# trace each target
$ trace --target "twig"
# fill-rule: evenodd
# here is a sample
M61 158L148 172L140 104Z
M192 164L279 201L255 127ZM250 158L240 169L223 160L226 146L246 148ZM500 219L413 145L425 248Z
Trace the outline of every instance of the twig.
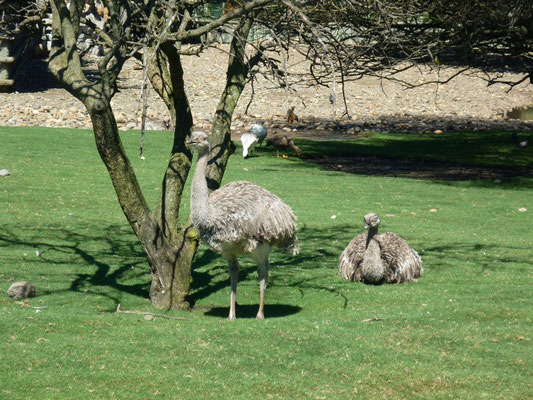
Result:
M295 5L289 0L281 0L283 4L293 11L309 28L315 38L321 46L324 52L327 61L329 62L331 70L331 74L333 77L331 84L329 86L331 95L333 96L333 118L335 121L336 113L336 78L335 80L336 72L334 63L329 56L330 51L325 43L321 38L317 30L309 18L304 14L302 10Z
M154 317L160 317L169 319L180 320L187 320L186 318L180 317L175 317L164 314L160 314L147 312L131 311L122 310L120 302L117 306L116 313L130 314L143 315L148 315Z
M370 322L379 321L383 321L383 318L366 318L368 319L363 319L362 322Z

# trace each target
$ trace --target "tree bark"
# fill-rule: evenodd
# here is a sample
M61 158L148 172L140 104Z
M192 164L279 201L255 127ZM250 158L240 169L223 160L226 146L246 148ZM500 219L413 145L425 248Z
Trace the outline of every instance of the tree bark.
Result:
M220 185L230 155L234 152L236 147L231 140L231 123L233 114L246 83L251 66L247 61L246 56L246 40L253 24L253 17L243 16L235 32L230 48L230 53L226 78L226 85L218 103L213 123L211 143L212 148L208 164L207 181L210 190L216 190Z
M139 241L147 257L152 274L150 297L153 305L158 308L190 308L187 298L190 287L191 263L198 244L198 236L189 226L182 229L178 227L179 205L183 189L191 164L192 153L183 144L192 124L192 118L184 90L183 73L178 55L169 50L167 64L172 67L167 73L171 86L166 91L174 112L176 123L173 146L169 162L163 181L162 195L154 213L150 209L142 192L131 164L122 145L117 125L110 103L113 93L112 84L116 79L125 60L116 52L116 68L107 69L102 65L98 66L101 76L99 81L90 82L85 75L76 45L76 23L72 24L71 15L64 2L55 0L53 4L54 17L53 21L54 43L50 58L49 69L56 78L69 92L83 103L91 118L96 145L101 158L107 169L119 202L128 221Z
M161 235L169 240L169 255L159 262L153 264L150 296L153 304L159 308L188 308L190 305L187 299L189 293L192 261L198 247L199 239L198 234L189 223L184 227L179 226L179 210L184 188L192 162L192 154L185 144L186 137L190 134L193 124L193 120L185 90L185 84L183 78L183 71L180 56L175 47L169 44L163 44L157 54L156 61L149 69L149 78L154 88L165 102L172 116L174 131L174 140L168 165L162 183L162 194L156 210L156 218L162 230Z
M111 106L111 99L116 89L115 82L128 55L120 46L120 40L101 61L98 67L99 79L90 81L85 74L76 43L79 24L79 10L73 7L69 10L63 0L53 0L53 41L49 64L49 69L56 78L69 92L83 103L91 118L96 145L101 158L107 169L122 209L145 253L152 273L150 296L153 306L157 308L189 308L188 296L190 288L191 265L199 242L198 232L189 225L180 228L178 221L180 203L192 160L192 154L184 143L194 124L185 90L182 67L179 53L173 45L165 41L157 51L156 62L151 66L149 72L150 80L169 108L174 124L174 140L169 160L162 183L162 193L154 212L150 210L122 144L117 125ZM214 188L219 186L229 157L235 148L231 141L230 130L232 116L247 79L250 66L245 61L245 43L253 21L251 17L243 16L231 45L226 86L218 104L213 126L213 148L210 170L208 176Z
M177 224L179 201L190 165L190 158L181 154L172 154L163 182L163 192L157 208L158 212L154 214L150 211L139 186L132 167L124 152L110 105L101 112L89 110L92 120L96 143L101 157L108 170L120 204L127 219L140 242L149 262L152 274L150 297L154 307L162 309L172 308L187 309L191 306L187 299L190 287L191 264L198 245L198 235L189 227L179 230ZM180 161L184 157L188 162Z

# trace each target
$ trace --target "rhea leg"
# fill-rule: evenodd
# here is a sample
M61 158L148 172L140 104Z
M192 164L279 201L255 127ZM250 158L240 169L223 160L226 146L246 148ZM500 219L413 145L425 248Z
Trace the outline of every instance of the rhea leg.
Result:
M259 309L256 318L260 319L264 319L264 310L265 294L268 277L269 266L269 262L267 257L258 267L258 275L260 287L260 298Z
M239 265L237 259L233 258L228 260L229 272L231 285L230 306L229 316L228 319L231 320L236 320L236 294L238 281Z
M251 256L258 265L258 275L260 286L260 298L259 309L256 318L260 319L264 319L264 307L265 293L268 277L269 268L269 264L268 257L272 249L271 245L267 243L263 243L259 245Z

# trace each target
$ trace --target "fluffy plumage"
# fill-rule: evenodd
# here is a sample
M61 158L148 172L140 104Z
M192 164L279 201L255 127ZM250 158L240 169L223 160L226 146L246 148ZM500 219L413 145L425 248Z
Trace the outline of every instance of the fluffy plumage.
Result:
M410 282L414 281L423 274L422 260L418 254L404 239L393 233L389 232L377 236L380 219L375 213L365 214L365 228L369 229L368 234L362 234L355 237L348 245L342 253L339 259L339 274L344 278L349 280L375 284L384 283L391 283Z
M225 185L211 194L208 200L210 217L206 223L193 214L192 219L194 225L199 229L202 239L206 241L210 248L228 258L249 254L255 251L259 244L264 243L284 249L291 249L297 252L296 235L296 219L290 207L277 196L260 186L247 181L235 181Z
M191 219L194 226L199 230L201 237L214 251L219 253L228 261L231 284L231 294L229 319L236 319L235 304L239 265L236 257L249 254L257 263L260 282L260 302L257 318L264 318L264 297L269 267L268 257L274 246L287 250L291 249L295 255L298 251L296 231L296 218L289 206L278 197L267 190L253 183L242 181L232 182L209 194L205 176L210 145L206 133L197 131L192 133L187 143L198 150L198 159L193 179L191 194Z

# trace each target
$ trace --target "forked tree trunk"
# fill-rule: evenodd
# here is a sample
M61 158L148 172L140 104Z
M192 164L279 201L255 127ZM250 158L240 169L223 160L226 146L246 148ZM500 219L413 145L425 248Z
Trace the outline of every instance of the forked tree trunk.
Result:
M175 122L174 141L168 165L162 183L162 194L154 212L150 210L139 185L134 171L124 150L110 103L116 80L127 55L116 54L116 62L112 67L100 65L100 81L90 82L85 75L76 45L77 29L79 22L78 2L69 10L63 1L53 0L53 29L54 39L48 68L60 83L74 96L84 104L91 118L96 145L102 160L108 171L119 202L128 221L146 254L152 274L150 297L153 305L158 308L189 308L188 296L190 288L191 266L199 241L197 232L190 226L180 227L178 223L179 208L185 183L191 166L192 154L185 145L185 140L192 127L192 117L184 87L183 72L179 55L175 47L164 43L158 51L157 63L149 70L150 79L169 108ZM231 118L246 81L249 67L245 62L244 40L234 39L231 45L226 86L217 108L213 129L215 150L212 156L212 167L209 175L216 188L220 184L228 159L234 148L230 135ZM246 39L253 21L244 16L235 34Z
M176 189L171 177L166 174L159 206L159 217L150 211L145 201L130 163L123 150L118 131L110 106L101 111L90 110L96 144L103 162L107 168L120 203L126 217L140 242L149 262L152 274L150 296L153 306L163 309L169 308L188 309L190 305L187 299L190 287L191 264L198 245L198 237L195 231L189 227L180 230L166 218L176 215L177 211L170 209L180 203L178 198L165 201L171 191L174 195L182 192L182 185ZM180 155L174 155L169 162L169 168L173 170L173 174L184 177L180 182L185 182L190 163L176 162ZM171 224L174 229L168 229Z

